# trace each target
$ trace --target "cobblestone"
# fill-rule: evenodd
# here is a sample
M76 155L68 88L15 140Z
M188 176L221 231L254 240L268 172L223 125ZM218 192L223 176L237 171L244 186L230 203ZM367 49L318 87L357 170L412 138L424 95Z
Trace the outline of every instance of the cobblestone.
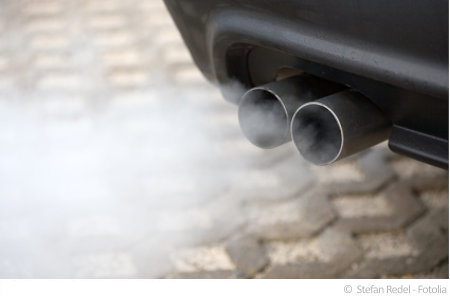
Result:
M225 270L232 270L234 269L233 265L230 260L223 247L219 246L215 246L211 247L200 247L188 249L184 249L179 251L174 254L172 259L175 265L176 269L180 272L212 271Z
M336 215L331 205L327 202L325 198L320 195L310 193L298 200L284 203L279 203L272 205L266 205L262 207L256 207L251 210L256 214L256 218L249 215L249 231L254 233L266 240L272 240L285 239L289 240L297 238L312 236L335 219Z
M387 258L384 254L382 258L367 258L359 264L353 266L353 270L346 277L355 278L370 278L378 276L383 277L394 276L399 277L403 274L410 276L415 273L417 278L423 278L427 277L427 272L433 272L434 266L438 266L442 267L441 263L444 263L444 269L448 255L448 230L442 230L442 223L445 223L444 228L448 226L448 211L438 211L440 212L430 214L414 223L411 227L407 229L406 235L409 251L406 251L397 257L391 254ZM439 277L436 278L448 278L448 274L443 274L438 271Z
M264 245L254 237L250 236L237 236L232 238L228 242L226 247L227 251L238 270L247 276L251 276L262 270L269 262Z
M343 218L362 217L366 216L367 217L379 216L388 215L392 213L392 211L386 198L382 195L377 195L369 194L367 195L344 195L338 196L333 199L333 203L340 216Z
M390 257L413 256L418 256L419 251L413 247L404 234L394 233L379 233L375 234L360 235L359 240L365 253L367 258L372 259L376 258L379 259Z
M413 221L424 212L424 207L405 185L397 183L388 188L384 193L384 196L389 204L391 209L392 213L388 215L376 216L369 217L361 216L350 218L342 218L340 222L342 226L345 226L355 233L364 233L372 231L381 231L401 229L402 228Z
M349 268L351 264L360 260L363 252L353 239L344 230L333 228L329 228L316 240L316 251L319 251L321 259L317 262L306 262L295 264L277 265L271 266L263 276L266 278L328 278L339 277L340 273Z
M125 2L117 0L7 0L0 7L0 244L7 245L0 248L0 277L117 278L448 278L448 172L389 152L385 143L328 167L313 167L300 158L291 143L272 150L261 150L251 145L240 133L235 106L223 100L217 88L208 83L196 67L162 1L148 0Z

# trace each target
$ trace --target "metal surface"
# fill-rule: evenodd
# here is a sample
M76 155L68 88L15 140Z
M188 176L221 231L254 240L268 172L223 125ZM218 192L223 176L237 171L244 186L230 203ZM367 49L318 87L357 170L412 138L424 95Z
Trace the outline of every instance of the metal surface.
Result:
M247 139L258 147L270 149L281 145L291 140L290 129L290 124L295 111L302 105L309 101L334 93L343 88L335 84L309 76L300 75L274 82L251 89L244 94L241 99L238 112L240 128Z
M326 165L375 145L387 139L389 136L391 125L389 121L385 116L371 101L355 91L343 91L303 105L297 110L293 117L291 126L292 138L295 145L304 158L313 163L319 165Z

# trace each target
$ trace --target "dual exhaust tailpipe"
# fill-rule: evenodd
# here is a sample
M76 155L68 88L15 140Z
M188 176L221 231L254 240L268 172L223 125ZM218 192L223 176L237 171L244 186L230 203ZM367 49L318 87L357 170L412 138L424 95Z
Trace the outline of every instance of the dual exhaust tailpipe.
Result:
M254 145L267 149L274 148L292 140L298 150L306 160L317 165L327 165L377 144L387 139L391 128L391 124L382 111L368 99L359 93L327 81L304 75L300 75L286 79L250 89L242 96L239 107L238 114L240 126L243 133Z

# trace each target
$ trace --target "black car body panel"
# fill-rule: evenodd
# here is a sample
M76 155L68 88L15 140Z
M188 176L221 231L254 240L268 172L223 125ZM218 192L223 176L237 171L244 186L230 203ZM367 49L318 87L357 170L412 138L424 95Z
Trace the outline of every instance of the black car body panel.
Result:
M389 144L392 150L440 167L448 168L448 1L442 0L417 1L413 0L357 0L347 1L325 0L287 0L283 1L267 0L164 0L174 19L197 65L207 78L224 86L236 79L248 88L273 81L280 69L291 68L351 87L369 98L383 110L393 123ZM229 101L237 102L239 98L225 95Z

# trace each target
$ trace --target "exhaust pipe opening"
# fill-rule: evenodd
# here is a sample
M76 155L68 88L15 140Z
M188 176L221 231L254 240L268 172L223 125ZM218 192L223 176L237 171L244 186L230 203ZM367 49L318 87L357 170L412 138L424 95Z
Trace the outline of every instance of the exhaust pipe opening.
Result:
M245 96L239 108L238 116L241 129L246 138L255 145L260 147L269 149L283 144L289 136L289 126L288 113L281 99L275 94L270 91L262 89L251 89Z
M292 138L298 149L305 159L317 165L323 165L328 164L336 160L342 150L343 141L342 130L339 121L332 111L325 106L315 103L305 105L297 113L292 121L292 132L295 132Z
M246 138L255 145L262 148L269 149L279 146L287 142L291 139L290 128L292 117L297 109L302 105L310 101L329 95L343 89L342 86L307 75L299 75L250 89L241 98L238 113L238 117L241 129Z
M294 115L291 124L291 129L292 139L296 147L305 159L316 165L327 165L353 154L375 145L387 139L389 136L391 124L380 109L368 99L362 95L354 91L344 91L320 99L316 101L307 103L301 106Z

